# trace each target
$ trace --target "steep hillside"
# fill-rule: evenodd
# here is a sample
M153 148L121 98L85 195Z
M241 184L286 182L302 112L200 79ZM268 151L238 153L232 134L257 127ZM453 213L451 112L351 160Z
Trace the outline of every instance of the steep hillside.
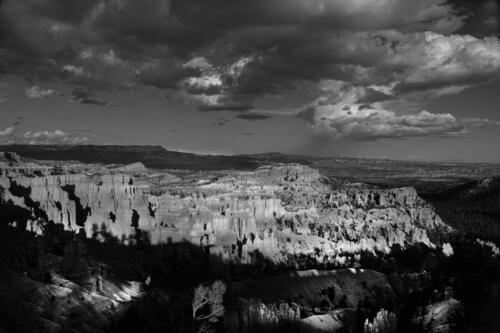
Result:
M472 236L490 240L499 241L500 237L500 178L495 177L465 183L453 188L427 197L427 198L434 206L441 217L449 224L461 231Z

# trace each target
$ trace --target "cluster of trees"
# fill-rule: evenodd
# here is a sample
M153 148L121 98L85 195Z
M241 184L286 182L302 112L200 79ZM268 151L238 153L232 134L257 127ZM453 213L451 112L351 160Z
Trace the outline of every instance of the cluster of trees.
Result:
M239 310L239 317L241 318L238 329L249 332L298 332L301 316L301 308L296 304L290 304L286 302L264 304L260 299L251 299L247 301L240 299Z

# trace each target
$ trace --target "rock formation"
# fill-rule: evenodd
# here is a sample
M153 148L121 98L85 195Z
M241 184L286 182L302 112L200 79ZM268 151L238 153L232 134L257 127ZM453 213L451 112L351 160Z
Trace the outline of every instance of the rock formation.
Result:
M156 244L185 241L210 249L210 253L226 262L258 264L261 257L276 263L286 263L301 255L309 256L319 264L333 263L340 266L352 264L349 258L363 251L388 253L395 243L403 247L409 244L421 243L433 248L432 234L450 230L412 188L380 189L364 189L347 185L335 188L314 169L297 164L282 164L260 167L252 172L233 171L226 174L214 172L170 174L166 172L149 170L139 163L122 167L78 164L60 165L53 163L25 162L13 155L4 154L0 164L0 186L4 189L2 201L29 210L32 215L25 223L29 230L41 233L47 221L52 221L78 233L84 232L86 236L103 240L110 236L125 244L149 243Z
M373 321L366 319L364 325L364 333L393 333L397 332L397 320L395 314L384 309L381 309L376 315L373 319Z

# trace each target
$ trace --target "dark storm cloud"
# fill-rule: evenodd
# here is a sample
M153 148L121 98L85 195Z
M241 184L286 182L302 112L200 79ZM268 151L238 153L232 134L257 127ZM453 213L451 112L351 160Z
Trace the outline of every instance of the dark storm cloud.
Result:
M152 86L163 89L166 88L173 89L180 88L180 84L179 82L183 79L190 77L198 77L201 73L198 69L194 68L184 68L180 66L171 63L169 67L167 64L158 64L160 65L151 66L147 68L141 72L137 75L137 79L140 83L148 86Z
M10 48L20 52L44 54L49 56L67 46L77 48L100 45L111 47L126 58L150 58L158 59L165 56L186 59L195 53L211 46L219 40L226 44L225 51L236 58L242 55L237 51L263 51L274 46L283 49L288 49L310 37L318 31L344 29L355 30L401 28L417 31L426 17L432 17L435 23L424 26L431 30L441 31L447 27L436 24L442 21L448 24L447 29L452 29L461 22L450 13L450 7L437 5L443 1L428 0L416 3L401 1L380 5L373 2L368 4L358 1L321 1L313 2L294 0L284 2L276 0L239 1L221 0L92 0L88 1L40 0L4 0L2 6L3 35L8 39ZM257 39L251 43L239 43L235 40L240 34L248 39ZM368 10L378 11L385 15L372 15ZM275 31L271 34L261 35L264 30Z
M303 119L312 124L316 123L315 122L315 114L316 110L315 108L311 106L298 113L298 117Z
M460 32L474 35L475 36L487 36L493 34L500 36L500 27L499 23L500 19L500 5L498 0L477 0L473 1L467 0L450 0L450 3L454 5L456 11L466 16L465 23Z
M31 1L31 8L33 12L39 13L43 16L59 21L74 24L82 23L83 20L90 15L92 11L99 2L99 0L71 1L65 0L53 0L49 1Z
M464 1L425 0L419 1L400 0L382 1L348 0L252 0L100 0L78 1L56 0L2 0L0 7L0 67L7 72L26 75L34 86L37 80L58 79L88 91L123 89L145 86L168 90L172 99L192 103L201 111L250 111L258 99L271 95L283 97L298 91L307 90L316 98L299 116L314 124L330 115L315 116L317 106L337 105L366 104L427 100L443 95L455 93L491 79L500 72L500 43L496 37L485 37L484 27L474 24L473 17L484 18L490 32L498 21L491 13L495 2L485 1L474 7L465 5ZM102 104L101 100L89 96L76 99L83 103ZM344 95L345 86L353 86L354 96ZM250 113L239 117L252 117Z

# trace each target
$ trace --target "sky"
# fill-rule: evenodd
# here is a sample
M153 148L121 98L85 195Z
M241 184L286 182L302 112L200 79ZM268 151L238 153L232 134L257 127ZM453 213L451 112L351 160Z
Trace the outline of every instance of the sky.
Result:
M272 152L326 156L345 156L430 161L500 162L500 59L499 6L497 1L434 0L71 0L0 0L0 144L136 144L161 145L171 150L210 154L238 154Z

